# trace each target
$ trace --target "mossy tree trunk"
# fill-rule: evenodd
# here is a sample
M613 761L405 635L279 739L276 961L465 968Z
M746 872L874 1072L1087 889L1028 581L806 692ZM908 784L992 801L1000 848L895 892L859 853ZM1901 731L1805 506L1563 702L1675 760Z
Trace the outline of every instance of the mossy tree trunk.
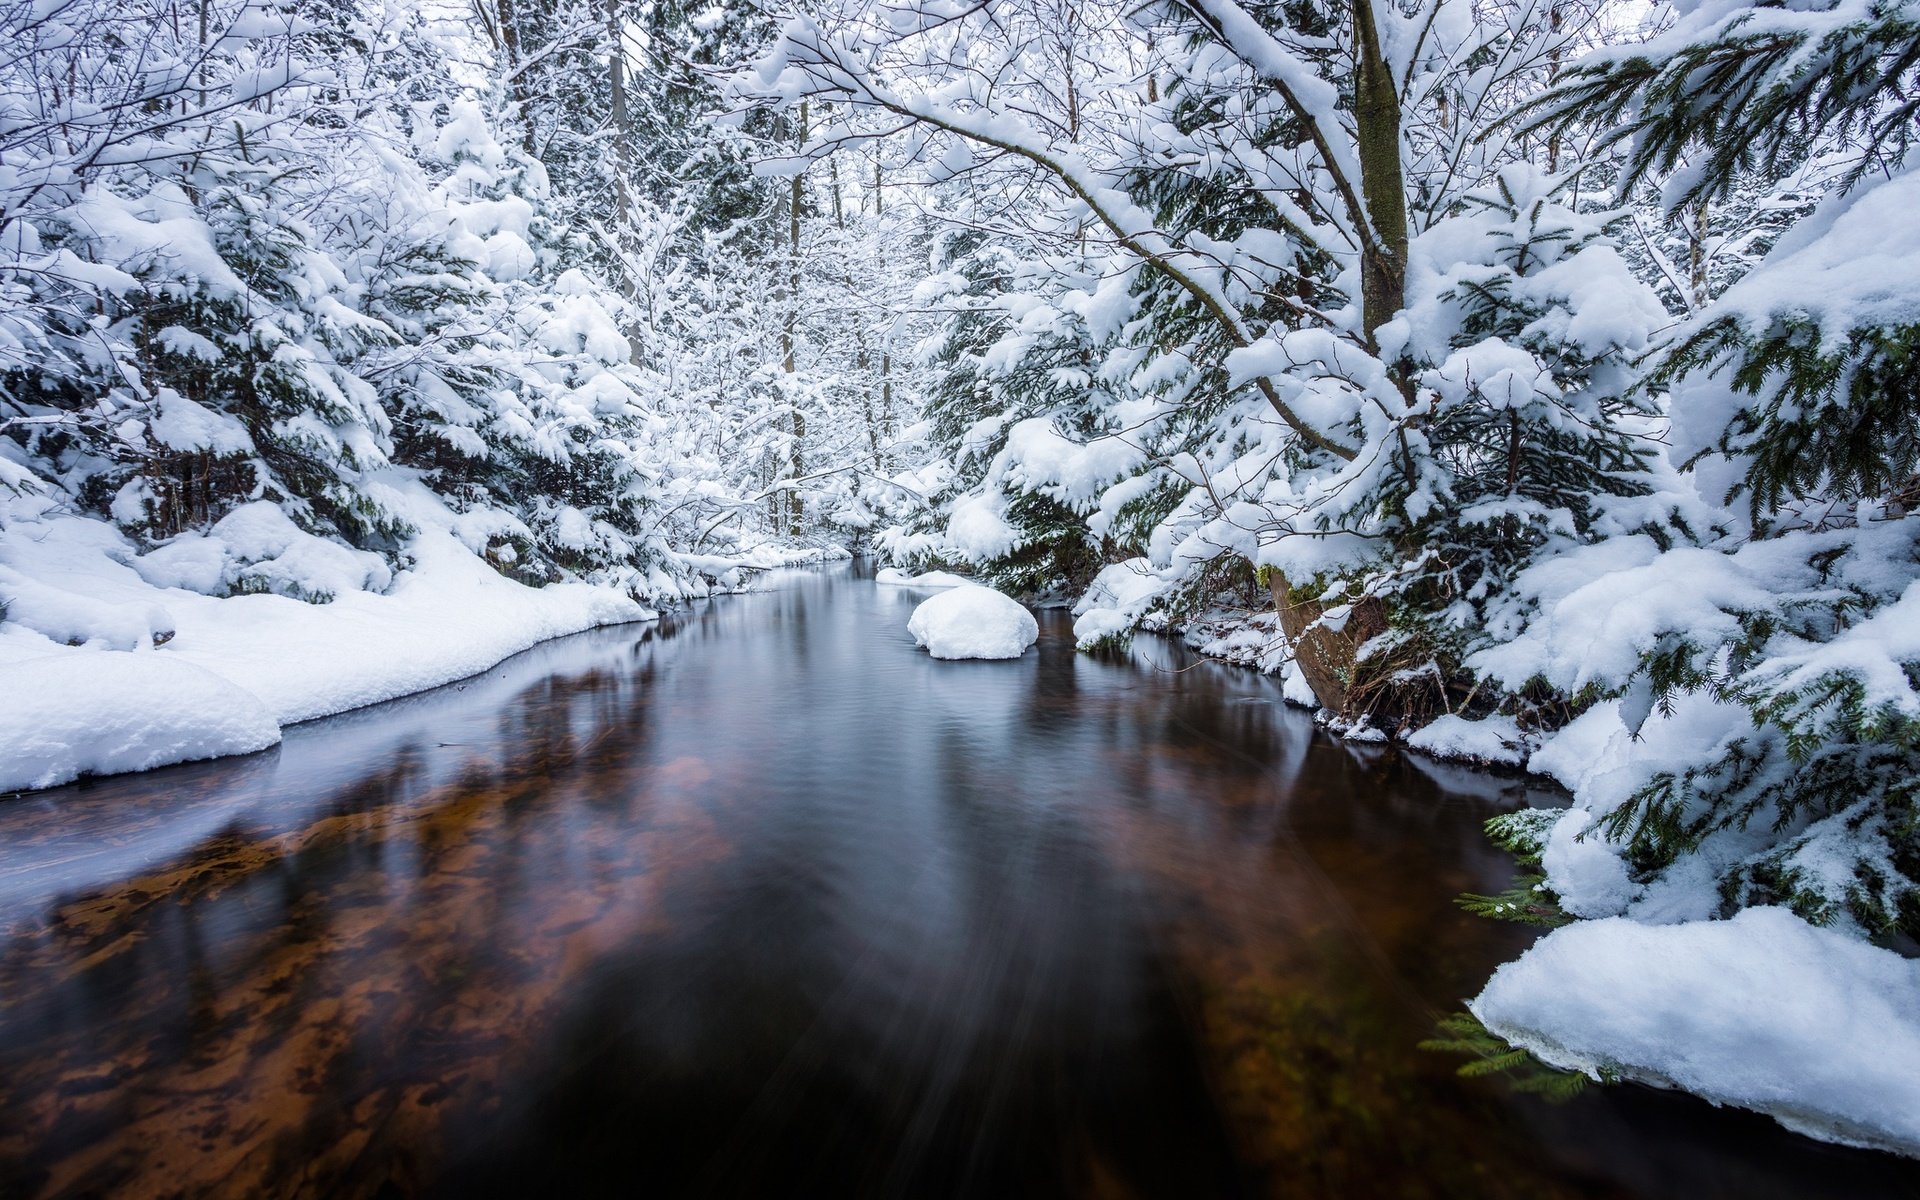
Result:
M1281 571L1270 571L1269 583L1279 616L1282 632L1292 649L1297 664L1320 706L1339 717L1360 716L1367 689L1355 686L1359 648L1388 627L1384 605L1371 597L1354 604L1337 627L1324 621L1331 607L1319 599L1297 594Z
M1368 232L1364 238L1361 267L1364 336L1369 351L1378 351L1376 331L1403 308L1409 237L1401 140L1401 97L1382 50L1372 0L1356 0L1353 6L1356 138L1364 213L1355 214Z

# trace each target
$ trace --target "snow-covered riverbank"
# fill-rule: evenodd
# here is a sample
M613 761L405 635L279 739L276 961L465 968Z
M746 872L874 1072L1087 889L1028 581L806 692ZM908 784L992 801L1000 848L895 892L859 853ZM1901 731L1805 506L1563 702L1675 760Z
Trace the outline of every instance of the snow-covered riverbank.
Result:
M1920 962L1868 941L1844 910L1820 927L1776 905L1725 912L1718 880L1730 866L1775 844L1781 829L1732 829L1688 870L1637 878L1624 846L1606 837L1597 817L1623 804L1659 772L1682 770L1715 743L1741 733L1740 711L1704 697L1687 697L1668 711L1633 712L1623 700L1603 700L1558 732L1527 734L1507 715L1473 720L1450 714L1396 736L1407 749L1444 760L1524 770L1567 788L1571 803L1537 818L1538 901L1581 919L1546 934L1518 959L1502 967L1468 1006L1490 1031L1557 1067L1609 1079L1680 1088L1719 1104L1752 1109L1812 1138L1920 1156ZM1076 632L1097 637L1149 613L1145 626L1176 637L1204 656L1281 677L1289 701L1314 706L1270 610L1221 609L1176 626L1145 608L1156 601L1143 568L1109 567L1082 603ZM1855 835L1849 812L1823 821L1805 815L1789 829L1797 867L1842 892L1850 881L1834 843ZM1390 734L1365 723L1335 730L1351 742L1384 743Z
M406 551L412 566L394 575L380 558L302 533L272 505L246 505L205 535L182 538L144 555L104 522L69 515L34 500L15 501L0 536L0 686L0 792L54 786L74 779L256 751L278 743L282 726L389 700L473 675L542 641L606 624L654 619L655 611L613 589L572 582L532 588L502 576L457 537L457 519L422 496L416 515L427 518ZM767 547L753 554L692 564L727 587L739 584L742 571L820 555ZM257 585L332 599L316 604L270 592L219 596L206 593L230 589L237 567Z
M1829 928L1814 927L1783 908L1743 909L1730 919L1648 924L1621 917L1578 922L1554 931L1496 973L1470 1007L1491 1031L1554 1065L1591 1074L1684 1089L1713 1102L1766 1112L1786 1127L1819 1139L1920 1155L1920 963Z

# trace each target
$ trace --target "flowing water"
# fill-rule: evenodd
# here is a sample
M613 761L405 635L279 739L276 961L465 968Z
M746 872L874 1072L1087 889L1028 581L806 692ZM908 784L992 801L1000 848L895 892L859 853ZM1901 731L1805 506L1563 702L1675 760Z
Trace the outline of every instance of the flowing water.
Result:
M452 688L294 729L275 752L88 783L0 802L0 1196L726 1196L1847 1197L1920 1195L1920 1164L1812 1143L1757 1117L1642 1088L1595 1089L1563 1106L1455 1075L1456 1060L1415 1047L1532 934L1460 914L1451 897L1505 885L1511 864L1480 838L1483 820L1526 799L1522 785L1326 739L1266 681L1142 637L1126 658L1076 655L1064 615L1044 614L1040 645L1016 663L934 663L903 628L919 593L873 586L857 568L777 574L760 594L721 599L656 625L611 628L551 643Z

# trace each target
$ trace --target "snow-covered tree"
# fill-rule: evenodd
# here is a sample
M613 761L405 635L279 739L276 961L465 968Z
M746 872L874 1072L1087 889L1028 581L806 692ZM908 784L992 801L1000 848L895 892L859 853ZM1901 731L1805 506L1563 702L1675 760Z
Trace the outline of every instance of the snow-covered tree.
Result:
M1077 595L1109 559L1087 520L1092 504L1116 474L1110 471L1088 482L1066 479L1036 468L1046 445L1077 453L1077 447L1111 431L1116 394L1098 372L1108 348L1075 307L1097 283L1098 263L1090 263L1075 277L1056 259L1024 260L1013 246L964 232L946 241L946 272L926 293L949 311L940 331L923 350L935 378L925 409L931 443L943 451L935 463L921 465L919 475L937 487L909 530L896 531L884 540L891 553L905 559L966 563L1009 590L1038 595Z
M325 70L297 11L246 2L200 8L196 18L84 4L13 6L0 15L13 53L4 87L17 100L5 136L6 285L15 297L0 375L16 448L83 502L155 537L215 518L240 499L275 499L311 527L391 550L405 525L357 485L387 462L389 422L372 389L348 364L391 333L355 309L349 281L326 251L309 197L315 173L309 149L330 136L330 106L312 101Z
M1387 699L1351 686L1362 642L1387 632L1389 597L1421 623L1463 587L1449 559L1421 548L1465 471L1490 488L1488 422L1461 416L1480 380L1443 368L1461 347L1433 338L1416 314L1439 308L1452 260L1427 270L1421 249L1527 148L1495 120L1514 99L1543 84L1593 19L1574 7L1243 5L1210 1L1144 9L1074 5L1070 23L1045 3L999 3L955 14L937 6L808 10L789 23L781 46L743 86L752 95L835 106L811 145L820 150L892 135L933 179L993 177L996 185L964 220L1027 238L1064 267L1022 319L1058 318L1053 342L1081 340L1100 418L1025 441L982 474L1035 497L1073 485L1095 489L1070 501L1104 535L1123 511L1154 518L1136 544L1158 589L1132 589L1131 618L1237 561L1270 575L1302 668L1323 705L1355 717ZM1555 299L1531 300L1577 326L1571 341L1483 312L1480 340L1500 343L1502 380L1558 378L1554 400L1504 409L1513 466L1577 454L1570 412L1600 401L1570 370L1616 372L1600 387L1623 398L1618 362L1645 335L1652 308L1634 286L1620 321L1570 309L1605 302L1603 289L1554 281ZM1618 259L1549 227L1506 270L1562 276ZM1600 428L1620 473L1631 474L1643 457ZM1447 685L1454 669L1430 642L1414 650ZM984 495L951 509L971 522L996 502ZM1497 541L1504 524L1490 521L1455 534ZM1491 236L1474 243L1496 268L1503 243ZM1545 192L1529 183L1524 217ZM1609 490L1645 490L1622 477ZM1582 267L1553 270L1563 255Z
M79 5L21 6L6 13L27 53L10 60L9 88L24 118L8 127L5 286L13 296L1 369L9 454L71 502L149 543L201 533L244 504L277 505L300 529L405 562L419 484L455 511L460 536L503 569L536 583L568 575L611 583L639 595L675 596L683 587L661 480L683 464L622 326L634 321L632 303L590 273L543 165L495 135L469 87L446 72L461 43L409 6L372 1L351 11L237 4L159 16ZM238 561L209 586L256 587L260 574ZM322 600L335 589L280 581L270 586Z
M1659 180L1672 210L1713 203L1804 169L1809 154L1848 158L1824 201L1780 235L1757 266L1665 336L1652 380L1670 389L1674 445L1701 494L1695 542L1669 550L1631 541L1558 565L1560 579L1522 581L1554 594L1559 634L1536 630L1497 668L1507 676L1542 667L1556 686L1612 689L1625 697L1582 718L1597 731L1619 721L1640 740L1630 765L1580 797L1619 843L1648 902L1700 916L1750 903L1785 901L1812 921L1852 923L1871 933L1920 929L1920 829L1913 780L1920 775L1920 645L1912 636L1920 593L1915 352L1920 326L1911 297L1920 244L1908 215L1919 192L1911 156L1918 19L1911 5L1772 7L1730 4L1688 6L1671 29L1643 45L1602 53L1575 66L1536 114L1552 128L1595 122L1623 152L1628 182ZM1632 636L1571 650L1624 595L1636 596Z

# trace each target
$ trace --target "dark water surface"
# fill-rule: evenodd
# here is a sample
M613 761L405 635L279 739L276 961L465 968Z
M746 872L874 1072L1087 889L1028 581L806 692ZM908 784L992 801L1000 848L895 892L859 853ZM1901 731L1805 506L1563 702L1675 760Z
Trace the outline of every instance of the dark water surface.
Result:
M1454 1076L1455 1061L1414 1047L1530 935L1457 913L1454 894L1504 886L1510 865L1480 838L1483 819L1523 800L1518 784L1341 746L1283 707L1273 684L1143 639L1130 660L1076 656L1064 617L1047 615L1039 647L1017 663L933 663L903 628L918 593L877 587L844 570L778 575L764 594L721 600L658 626L617 627L549 644L460 686L295 729L267 755L95 782L0 803L0 1196L381 1196L1810 1197L1920 1195L1920 1165L1798 1139L1764 1119L1645 1089L1598 1089L1562 1107Z

